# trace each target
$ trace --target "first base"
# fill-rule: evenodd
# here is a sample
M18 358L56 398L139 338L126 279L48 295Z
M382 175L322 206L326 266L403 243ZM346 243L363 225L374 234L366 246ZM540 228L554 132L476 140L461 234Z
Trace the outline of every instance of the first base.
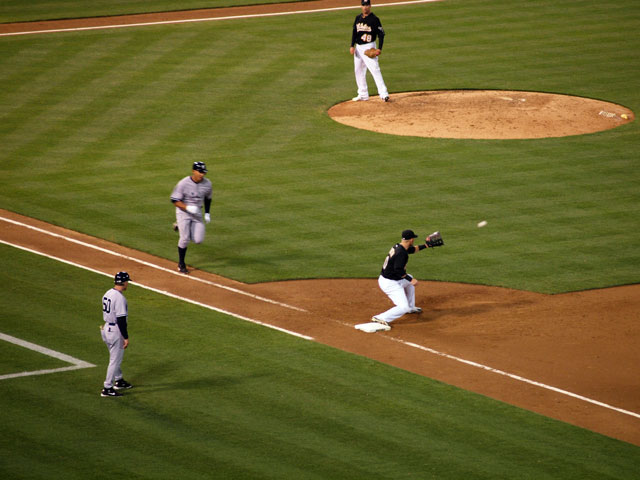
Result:
M379 331L387 331L392 330L390 326L375 322L366 323L355 325L355 328L364 332L373 333Z

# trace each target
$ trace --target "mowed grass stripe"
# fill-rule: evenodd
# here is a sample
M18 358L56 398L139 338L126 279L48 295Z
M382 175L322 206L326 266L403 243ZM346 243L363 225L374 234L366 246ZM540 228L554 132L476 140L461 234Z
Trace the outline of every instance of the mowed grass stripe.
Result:
M161 12L210 8L230 7L254 4L254 0L117 0L94 0L89 3L82 0L65 0L61 1L49 0L30 0L27 4L20 0L4 0L0 6L0 22L28 21L73 18L107 16L131 14ZM279 3L282 0L261 0L260 4ZM302 0L289 0L291 2Z
M22 132L18 132L26 150L42 144L52 151L52 155L56 154L55 147L61 143L68 143L75 146L88 140L95 141L95 135L103 132L105 127L118 127L120 122L109 119L94 130L93 135L73 136L78 133L82 134L84 128L89 128L119 106L123 102L145 87L135 80L140 68L145 65L144 51L150 45L126 35L102 45L103 49L90 46L78 52L63 48L63 56L47 70L47 75L53 79L61 77L57 72L60 64L70 65L68 77L57 82L53 80L51 85L43 91L36 91L31 105L21 105L21 110L27 112ZM165 53L163 48L158 48L148 61L154 62ZM64 154L57 159L75 160ZM121 89L130 92L125 94ZM123 119L120 113L118 120ZM15 142L18 146L22 142Z
M447 248L410 267L418 278L492 283L549 292L637 281L634 236L622 233L615 253L615 268L610 268L611 255L594 246L594 229L606 227L610 232L633 232L638 204L632 169L637 144L636 123L598 134L572 138L528 141L476 141L428 139L383 135L335 124L325 113L330 104L352 97L355 87L347 43L352 14L338 13L301 16L297 25L326 39L328 47L308 56L304 37L284 18L159 27L125 32L93 32L88 36L108 41L130 35L144 45L177 34L176 47L160 42L155 48L167 48L166 64L147 68L128 78L129 89L118 83L120 72L111 71L103 78L117 87L103 90L95 102L104 101L109 115L101 114L98 102L85 110L90 129L70 121L55 130L60 139L22 151L2 164L14 172L28 159L36 159L38 177L19 183L6 181L6 205L33 189L45 191L43 203L28 198L18 206L28 213L174 259L176 245L167 232L173 217L167 193L195 159L208 161L216 189L214 218L207 241L189 252L194 265L247 281L308 277L375 277L380 268L380 246L394 240L401 225L414 227L422 236L438 228L447 234ZM573 4L570 14L612 40L593 46L599 53L586 61L575 50L575 41L545 23L544 2L537 2L520 18L517 11L500 2L450 2L383 10L388 37L381 66L392 92L438 88L507 88L551 91L609 97L633 107L639 95L615 73L620 57L609 55L638 40L617 33L621 48L614 48L615 17L592 17ZM234 254L223 247L233 241L235 232L252 232L244 250ZM582 277L572 257L578 251L583 253L590 274ZM349 248L356 230L363 241L356 253ZM492 269L475 269L480 257L492 260ZM292 246L283 232L296 231L300 242ZM549 242L548 225L556 226L557 239ZM428 47L420 58L408 55L419 47ZM85 219L71 205L87 205ZM479 231L475 224L485 218L490 227ZM526 255L551 242L542 255ZM637 60L630 58L625 68L637 68ZM255 45L268 45L257 57ZM136 197L136 209L123 199ZM408 199L420 208L407 208Z

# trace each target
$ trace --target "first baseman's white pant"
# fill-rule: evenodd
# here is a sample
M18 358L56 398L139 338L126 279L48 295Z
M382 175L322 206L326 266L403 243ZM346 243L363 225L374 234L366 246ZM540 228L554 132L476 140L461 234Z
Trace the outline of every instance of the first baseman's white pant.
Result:
M204 240L205 234L205 225L200 214L190 214L178 208L176 210L176 218L179 230L180 236L178 247L183 248L187 248L188 244L191 242L198 244Z
M383 79L377 56L376 58L370 58L364 54L364 51L370 48L376 48L375 42L371 42L363 45L355 44L354 65L356 82L358 87L358 97L365 99L369 98L368 87L366 77L367 68L370 71L376 84L378 95L383 99L388 96L388 91Z
M123 378L121 368L124 352L124 340L117 325L111 325L106 322L101 332L102 338L109 351L109 363L106 376L104 383L104 388L109 388L113 387L114 382Z
M409 312L415 308L415 287L407 279L395 280L391 280L386 278L381 275L377 280L381 289L391 300L395 306L388 310L375 316L389 323Z

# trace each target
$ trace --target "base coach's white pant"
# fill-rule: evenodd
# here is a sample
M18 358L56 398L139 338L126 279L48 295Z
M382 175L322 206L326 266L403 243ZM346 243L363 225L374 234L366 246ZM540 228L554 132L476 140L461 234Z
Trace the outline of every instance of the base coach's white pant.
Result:
M415 308L415 287L407 279L395 280L391 280L386 278L381 275L377 280L381 289L391 300L395 306L388 310L375 316L389 323L409 312Z
M378 95L383 99L389 96L387 88L384 82L377 57L371 59L363 53L370 48L376 48L375 42L361 45L355 44L354 61L355 76L358 89L358 97L365 99L369 98L368 85L367 86L366 73L367 69L370 71L376 84Z

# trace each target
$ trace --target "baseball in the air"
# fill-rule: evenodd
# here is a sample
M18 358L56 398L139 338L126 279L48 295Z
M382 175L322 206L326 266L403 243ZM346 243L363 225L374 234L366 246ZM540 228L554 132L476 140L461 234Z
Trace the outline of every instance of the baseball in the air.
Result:
M486 221L482 220L484 221L480 221L477 225L479 228L483 227L487 225L487 221Z

